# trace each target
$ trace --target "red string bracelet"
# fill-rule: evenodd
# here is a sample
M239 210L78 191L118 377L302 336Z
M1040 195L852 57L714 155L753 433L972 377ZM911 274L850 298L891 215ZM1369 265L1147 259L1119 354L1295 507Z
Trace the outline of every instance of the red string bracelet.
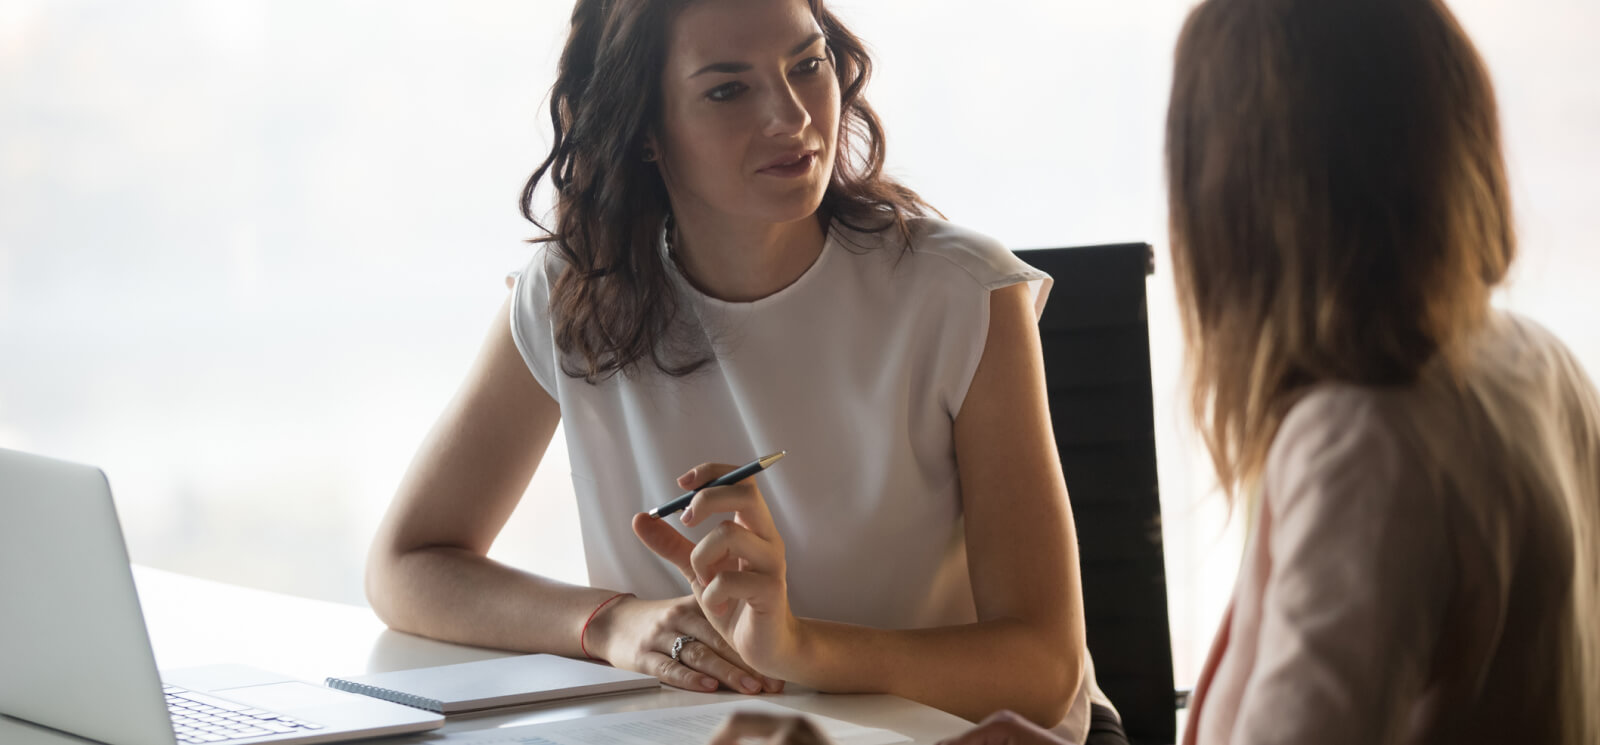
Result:
M622 592L614 595L607 599L596 607L589 615L580 631L580 648L589 659L594 660L600 659L595 657L587 651L585 641L585 635L590 624L602 609L617 599L623 596L632 596L632 593Z

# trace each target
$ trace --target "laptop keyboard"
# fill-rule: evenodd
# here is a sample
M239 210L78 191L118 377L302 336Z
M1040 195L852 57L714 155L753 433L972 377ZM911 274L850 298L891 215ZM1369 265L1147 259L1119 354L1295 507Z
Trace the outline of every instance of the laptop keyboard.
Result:
M320 725L279 715L170 685L163 685L164 692L178 742L195 745L284 733L299 732L322 729Z

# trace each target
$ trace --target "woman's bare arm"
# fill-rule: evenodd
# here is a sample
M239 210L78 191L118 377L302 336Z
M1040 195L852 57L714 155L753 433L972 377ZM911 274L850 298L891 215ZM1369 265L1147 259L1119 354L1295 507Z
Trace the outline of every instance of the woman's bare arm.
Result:
M985 350L955 424L956 452L961 483L969 569L979 621L974 625L909 631L881 631L839 624L807 622L809 669L791 679L827 690L881 690L926 703L976 721L1000 709L1012 709L1048 728L1063 719L1081 684L1084 668L1085 633L1075 529L1050 422L1040 343L1031 295L1022 284L992 292L989 330Z
M473 645L578 657L586 653L621 667L654 675L670 685L693 690L714 690L720 685L747 692L782 690L780 682L748 675L752 671L717 634L691 597L646 601L627 596L606 604L616 591L569 585L492 561L486 553L521 498L552 437L560 417L559 405L535 380L511 338L509 299L495 319L467 379L420 447L377 534L369 555L366 580L368 600L381 619L396 630ZM674 636L691 634L707 644L680 665L666 655ZM594 613L587 635L582 631Z
M536 382L515 346L509 328L509 299L499 312L466 379L417 452L380 527L369 554L366 577L367 598L380 617L393 628L430 637L482 646L580 656L578 631L593 608L614 593L601 589L575 587L512 568L486 558L490 546L521 498L552 437L561 415L557 402Z

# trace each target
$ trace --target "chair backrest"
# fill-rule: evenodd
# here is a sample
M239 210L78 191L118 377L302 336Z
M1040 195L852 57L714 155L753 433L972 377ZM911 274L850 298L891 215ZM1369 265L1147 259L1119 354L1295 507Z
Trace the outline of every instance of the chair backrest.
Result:
M1125 729L1135 743L1173 743L1175 736L1175 698L1155 450L1146 282L1154 267L1153 251L1146 243L1019 251L1020 259L1050 274L1054 283L1040 326L1050 412L1078 532L1088 641L1099 684L1122 715Z

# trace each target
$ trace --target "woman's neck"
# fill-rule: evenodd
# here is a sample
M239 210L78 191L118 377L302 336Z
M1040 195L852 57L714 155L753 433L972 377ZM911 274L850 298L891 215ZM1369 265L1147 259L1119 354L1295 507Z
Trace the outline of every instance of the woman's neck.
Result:
M813 216L787 223L738 222L686 214L674 216L674 231L668 236L669 246L690 282L704 294L725 302L751 302L774 294L798 280L820 255L826 236L819 218Z

